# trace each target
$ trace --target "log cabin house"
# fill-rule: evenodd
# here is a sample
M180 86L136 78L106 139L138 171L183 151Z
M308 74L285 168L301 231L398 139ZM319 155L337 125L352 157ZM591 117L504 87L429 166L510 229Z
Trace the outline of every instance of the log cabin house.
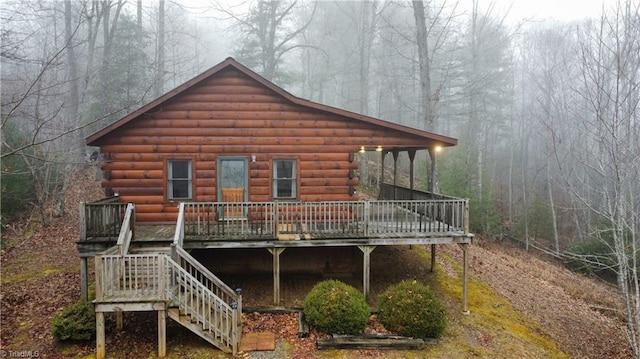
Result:
M242 295L225 284L208 268L190 254L192 250L235 250L263 248L271 255L274 304L280 304L280 255L289 248L312 254L314 248L358 248L362 253L362 289L366 297L369 290L371 252L379 245L431 244L433 267L436 244L457 243L464 249L463 310L467 311L466 294L466 249L472 238L468 230L468 200L415 190L411 180L409 189L381 180L379 199L361 200L355 189L358 184L356 152L379 151L382 161L391 153L396 176L398 154L408 153L412 179L416 151L456 145L455 139L312 102L294 96L229 57L214 67L87 138L87 145L99 147L103 174L102 186L108 197L103 200L81 205L81 237L77 244L81 259L82 296L87 297L87 258L95 257L95 305L97 317L97 358L105 355L104 313L128 311L158 311L159 356L165 355L166 317L175 320L222 350L237 353L241 330Z

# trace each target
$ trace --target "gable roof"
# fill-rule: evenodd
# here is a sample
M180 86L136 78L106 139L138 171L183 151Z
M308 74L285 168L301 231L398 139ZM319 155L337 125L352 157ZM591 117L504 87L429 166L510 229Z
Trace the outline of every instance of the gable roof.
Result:
M241 64L231 57L228 57L222 62L163 95L86 138L87 145L96 145L100 140L114 131L140 116L151 111L155 108L172 99L225 69L231 67L241 72L250 78L256 81L293 104L328 113L337 115L371 124L380 127L422 137L432 143L434 142L442 146L453 146L457 144L457 139L405 126L368 116L321 104L297 97L293 95Z

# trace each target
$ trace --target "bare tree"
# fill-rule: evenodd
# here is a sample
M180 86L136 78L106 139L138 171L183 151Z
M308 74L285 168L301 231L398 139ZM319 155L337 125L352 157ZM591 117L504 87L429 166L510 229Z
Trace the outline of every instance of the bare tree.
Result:
M638 271L638 255L640 248L638 208L640 204L638 179L640 175L640 164L638 158L640 127L640 32L639 3L628 0L603 13L599 23L591 23L581 29L581 41L579 68L581 75L580 82L574 85L574 90L583 100L573 104L573 110L586 116L570 130L579 132L578 136L572 135L558 126L548 127L556 149L557 162L572 193L580 203L591 211L597 219L592 225L591 236L610 248L615 264L611 269L617 273L617 281L625 307L629 341L635 358L640 358L640 279Z
M278 65L283 61L284 55L295 49L306 46L296 42L297 37L307 28L313 19L317 3L312 4L313 10L308 18L298 22L294 21L295 17L295 8L299 4L297 0L291 1L274 1L258 0L256 4L252 7L247 15L237 14L227 9L218 9L237 21L240 26L240 31L243 35L242 46L239 51L239 58L250 66L257 66L264 77L273 81L277 76Z

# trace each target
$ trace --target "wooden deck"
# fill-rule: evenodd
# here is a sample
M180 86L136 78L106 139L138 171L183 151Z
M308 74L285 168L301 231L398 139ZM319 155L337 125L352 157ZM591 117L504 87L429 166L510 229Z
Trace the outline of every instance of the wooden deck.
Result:
M331 202L205 202L181 203L176 225L158 225L132 224L133 239L131 248L168 248L171 243L176 243L186 249L229 248L259 248L382 245L470 243L473 237L468 231L468 200L442 196L420 197L413 191L409 195L420 199ZM124 204L105 202L97 204L87 204L84 208L83 238L77 243L81 256L92 256L114 245L118 237L120 228L112 223L123 218ZM393 196L409 197L394 187Z
M176 224L169 225L136 225L135 205L118 203L111 200L81 205L81 238L77 245L81 258L81 279L82 297L86 299L88 291L87 257L95 256L96 292L97 358L105 358L104 313L134 311L158 311L158 354L163 357L166 352L166 317L171 318L214 345L236 355L241 337L242 296L240 290L234 291L188 253L189 249L223 248L266 248L273 256L273 304L280 304L280 256L287 247L354 246L363 252L363 294L366 298L369 292L371 252L380 245L431 244L432 269L435 265L435 244L458 243L463 250L463 311L467 312L467 244L471 243L473 235L468 232L468 201L444 196L426 196L414 193L404 193L393 187L394 196L410 195L408 199L340 202L230 202L180 203Z

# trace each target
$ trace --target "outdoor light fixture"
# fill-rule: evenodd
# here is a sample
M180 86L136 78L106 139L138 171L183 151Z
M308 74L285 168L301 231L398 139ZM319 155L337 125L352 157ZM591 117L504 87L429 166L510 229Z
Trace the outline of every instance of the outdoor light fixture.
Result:
M442 150L442 146L438 145L437 144L434 148L434 150L436 153L440 153Z
M377 146L376 149L377 152L382 152L383 148L382 150L382 146Z
M359 152L361 153L365 153L365 147L363 146L361 146Z

